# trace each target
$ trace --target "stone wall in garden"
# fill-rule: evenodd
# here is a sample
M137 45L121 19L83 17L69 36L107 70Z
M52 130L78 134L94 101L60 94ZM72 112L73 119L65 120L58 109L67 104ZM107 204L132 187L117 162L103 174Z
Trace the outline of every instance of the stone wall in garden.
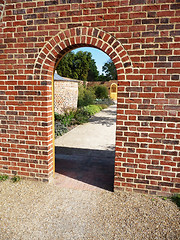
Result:
M9 175L17 174L26 178L47 181L52 177L54 157L53 150L53 134L52 91L52 77L56 63L69 51L78 47L85 46L95 47L105 52L113 61L117 70L118 80L118 95L115 168L114 181L114 189L154 194L170 194L178 192L180 187L180 175L179 171L180 163L180 81L179 77L180 71L180 26L179 22L180 4L178 0L53 0L0 0L0 7L1 11L0 18L0 172Z
M71 81L69 80L65 81L61 81L55 80L54 83L54 111L60 114L62 114L66 111L70 110L77 109L78 97L78 81Z

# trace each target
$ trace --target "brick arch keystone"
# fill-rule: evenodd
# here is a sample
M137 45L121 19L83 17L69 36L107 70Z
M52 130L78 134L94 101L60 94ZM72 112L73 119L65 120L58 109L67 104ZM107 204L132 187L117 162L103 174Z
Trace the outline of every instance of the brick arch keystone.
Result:
M133 69L132 62L126 51L122 45L120 41L118 41L115 37L104 31L100 29L88 27L76 27L78 28L73 28L60 32L48 41L41 50L36 60L34 67L34 78L38 80L51 80L54 69L55 64L64 56L64 54L76 48L84 46L94 47L99 49L106 53L110 57L114 63L117 71L118 80L122 80L126 78L125 73L132 73Z

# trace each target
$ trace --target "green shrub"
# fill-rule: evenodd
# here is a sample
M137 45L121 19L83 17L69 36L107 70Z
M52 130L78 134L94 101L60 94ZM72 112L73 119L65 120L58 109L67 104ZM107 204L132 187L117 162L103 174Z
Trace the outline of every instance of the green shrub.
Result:
M67 127L62 124L61 122L57 121L55 123L55 138L59 136L61 136L68 131Z
M60 136L61 136L68 131L68 127L74 124L74 116L76 111L72 110L66 110L64 114L61 114L61 115L55 112L54 117L55 115L55 137Z
M89 118L96 113L107 107L108 106L104 104L100 104L92 105L91 103L91 105L80 107L75 111L69 110L71 111L66 111L65 113L61 115L57 113L54 114L55 118L55 138L59 136L61 136L68 131L68 127L72 125L79 124L77 125L82 124L88 122Z
M56 112L54 114L54 118L56 122L57 120L60 121L62 117L62 116Z
M64 126L68 126L71 125L71 122L74 117L75 113L75 111L73 110L67 110L63 113L65 114L59 114L55 112L54 117L55 115L55 121L60 121Z
M71 125L73 119L75 114L75 111L68 111L70 112L65 112L63 116L62 121L63 123L66 127Z
M100 99L104 99L108 98L108 88L107 87L103 85L98 85L100 86L95 86L95 92L96 98Z
M83 108L85 107L80 107L82 108L78 108L76 112L74 117L75 119L75 123L77 124L81 124L87 122L88 122L88 120L90 117L90 115L86 109Z
M84 99L84 106L85 106L93 104L96 98L96 96L93 88L89 88L91 89L87 89L85 90Z
M107 108L109 106L106 104L98 104L98 106L99 106L103 109Z
M81 85L80 87L79 85L78 94L78 107L86 106L94 103L94 102L96 98L95 92L93 88L85 88L85 87Z
M79 108L81 106L83 106L84 102L84 86L80 85L78 88L78 104Z
M89 106L85 106L84 108L89 114L91 116L98 112L102 110L102 107L99 105L87 105Z
M89 118L96 113L102 110L102 107L99 105L89 105L87 106L83 106L85 107L78 108L74 116L75 124L80 124L88 122Z

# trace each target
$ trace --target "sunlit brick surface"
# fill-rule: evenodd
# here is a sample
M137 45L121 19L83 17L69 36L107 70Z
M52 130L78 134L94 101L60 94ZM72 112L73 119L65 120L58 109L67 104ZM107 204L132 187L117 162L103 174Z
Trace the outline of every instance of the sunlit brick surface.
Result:
M70 50L82 46L90 46L98 48L108 54L115 64L118 75L118 102L116 143L115 176L114 186L116 190L136 191L144 193L167 194L178 192L180 185L179 163L180 159L179 149L180 129L180 83L179 75L180 71L179 52L180 45L179 14L179 0L114 0L110 1L86 0L55 0L51 1L1 0L0 5L2 12L0 16L0 127L0 172L11 175L16 173L27 178L48 181L53 174L53 143L52 110L52 75L56 62Z

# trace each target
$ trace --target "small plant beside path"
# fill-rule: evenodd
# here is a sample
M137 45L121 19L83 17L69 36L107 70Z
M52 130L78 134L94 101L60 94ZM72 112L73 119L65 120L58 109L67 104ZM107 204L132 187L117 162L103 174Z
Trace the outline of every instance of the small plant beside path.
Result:
M60 136L61 136L74 126L82 124L88 122L89 118L103 109L107 107L108 106L104 104L102 105L90 105L78 108L76 111L65 112L65 113L61 115L57 113L55 113L55 137Z
M180 208L180 193L178 193L171 196L167 197L159 197L166 201L167 200L169 199L170 200L173 202Z
M15 175L11 178L10 179L13 183L18 182L20 181L20 177L16 175ZM9 176L7 175L0 175L0 182L3 181L5 181L9 179Z

